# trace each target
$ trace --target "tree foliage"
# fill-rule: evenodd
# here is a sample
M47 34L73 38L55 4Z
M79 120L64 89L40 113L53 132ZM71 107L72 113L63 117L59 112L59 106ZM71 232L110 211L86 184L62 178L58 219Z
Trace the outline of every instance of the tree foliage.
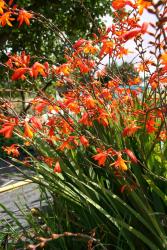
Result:
M27 10L31 10L32 12L39 13L46 18L42 21L36 20L31 24L31 28L23 25L19 30L17 22L13 27L9 27L5 29L0 28L0 35L1 53L6 53L10 51L14 52L25 50L30 53L37 56L43 56L50 55L53 59L57 58L59 62L62 58L62 46L68 44L63 44L58 37L58 30L62 31L72 42L80 37L97 31L97 27L99 27L99 23L102 23L102 17L108 14L111 14L111 1L107 0L44 0L40 1L30 0L16 0L17 5ZM51 29L48 22L55 23L55 29Z
M13 22L13 27L6 27L6 29L0 28L0 61L4 64L7 60L7 56L9 52L13 54L19 51L25 51L30 54L41 60L50 60L50 62L57 64L64 61L64 49L69 46L68 41L74 42L75 40L97 31L99 26L103 24L102 17L108 14L111 14L111 0L44 0L40 1L30 0L18 0L13 3L33 13L40 13L40 16L37 15L31 23L31 28L26 25L22 25L18 30L18 22ZM25 112L25 104L26 96L24 91L25 85L20 81L11 83L7 74L5 73L4 68L1 67L0 72L1 87L0 92L1 97L7 96L13 98L19 97L22 101L20 108ZM26 86L28 97L31 93L29 91L34 89L32 87ZM62 34L66 38L62 40ZM8 90L10 89L14 90L11 92ZM41 81L37 82L41 85Z

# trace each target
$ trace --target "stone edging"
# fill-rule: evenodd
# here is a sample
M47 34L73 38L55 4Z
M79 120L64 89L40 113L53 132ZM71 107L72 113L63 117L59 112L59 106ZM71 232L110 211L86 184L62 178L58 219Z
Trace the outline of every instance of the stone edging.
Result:
M4 187L1 187L0 190L0 194L5 192L10 191L14 189L16 189L22 186L26 185L33 182L32 181L32 180L27 179L23 181L18 181L17 183L11 184Z

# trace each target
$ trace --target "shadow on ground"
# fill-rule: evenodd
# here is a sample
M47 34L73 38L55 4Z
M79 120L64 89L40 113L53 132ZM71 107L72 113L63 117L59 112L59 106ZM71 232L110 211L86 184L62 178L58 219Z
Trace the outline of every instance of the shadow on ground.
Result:
M14 183L20 180L27 179L26 175L34 174L32 173L34 172L27 168L22 166L23 167L15 166L12 163L12 162L7 159L2 160L1 158L0 163L0 187L10 184L10 183ZM24 175L25 173L25 177Z

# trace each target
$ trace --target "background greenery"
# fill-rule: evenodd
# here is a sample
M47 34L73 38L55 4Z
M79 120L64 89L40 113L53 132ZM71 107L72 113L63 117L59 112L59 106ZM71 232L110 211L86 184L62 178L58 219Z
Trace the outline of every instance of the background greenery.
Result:
M36 13L39 13L44 16L49 21L53 23L57 26L59 30L63 32L72 43L77 39L81 37L84 37L97 31L97 27L103 23L101 18L110 13L111 16L111 0L43 0L39 1L33 0L16 0L15 3L27 10L30 10ZM18 30L18 26L17 22L13 27L0 28L0 43L1 45L0 50L1 56L1 60L4 59L6 54L9 50L13 53L24 50L28 53L38 56L52 56L56 62L60 62L63 57L63 53L64 44L58 39L57 34L57 30L48 29L48 26L46 22L40 23L35 20L31 22L31 28L23 24Z

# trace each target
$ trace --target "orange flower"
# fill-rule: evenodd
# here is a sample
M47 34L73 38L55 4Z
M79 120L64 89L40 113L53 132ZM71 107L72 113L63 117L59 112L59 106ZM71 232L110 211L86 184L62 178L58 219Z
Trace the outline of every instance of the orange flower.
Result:
M125 7L127 5L132 6L130 7L134 7L133 3L131 1L121 0L116 0L112 2L112 7L116 10L118 10Z
M9 1L8 5L11 6L12 5L14 0L9 0Z
M86 138L86 137L82 135L83 136L79 136L81 137L79 138L82 145L86 147L90 146L89 145L89 142Z
M54 168L54 172L57 173L61 173L62 171L62 170L58 161L57 161Z
M162 63L163 64L167 65L167 52L164 53L164 55L163 53L161 57Z
M20 154L18 150L19 147L15 144L12 144L12 145L8 147L6 146L7 147L2 147L3 149L8 155L13 154L13 157L18 157Z
M42 130L42 126L41 121L37 118L33 116L33 117L30 118L30 120L32 124L33 128L38 128L36 129Z
M3 134L5 138L10 138L12 135L14 127L18 124L18 123L17 119L13 118L10 120L10 121L3 124L1 129L0 130L0 134Z
M27 148L28 147L32 144L28 141L25 141L24 144Z
M14 125L6 124L4 124L0 131L0 134L3 134L5 138L10 138L12 135L14 127Z
M65 141L60 145L58 149L62 151L65 149L73 149L73 146L69 144L71 143L67 140Z
M146 129L149 134L150 134L156 131L157 130L155 126L156 124L155 120L153 118L149 118L151 119L147 120L146 125Z
M7 25L12 26L12 23L9 21L13 21L15 19L10 17L11 16L11 12L9 11L5 13L0 17L0 23L2 26L3 28L7 23Z
M19 20L19 28L24 22L28 25L30 25L30 19L34 16L32 14L24 10L20 10L19 13L17 20L18 22Z
M122 171L127 171L128 168L125 162L126 162L123 158L122 160L122 155L119 151L117 154L118 158L117 159L114 163L110 164L113 165L117 168L118 168Z
M48 76L46 75L48 74L44 71L46 71L46 67L40 63L39 62L35 62L32 67L30 71L30 75L35 78L37 78L37 77L39 73L44 77Z
M86 126L92 126L92 122L89 117L88 113L84 113L79 121L81 123L85 125Z
M28 69L29 68L19 68L15 70L11 78L13 81L16 80L20 79L20 78L24 79L26 77L24 75Z
M123 56L128 54L129 53L131 52L127 49L122 47L120 47L118 54L118 58L122 58Z
M122 194L125 190L125 189L129 192L131 192L137 188L137 184L136 183L132 184L128 185L130 184L126 184L120 187L122 188L120 190Z
M112 154L113 155L116 153L111 149L110 149L103 151L99 148L97 150L98 154L94 155L92 158L97 161L98 161L98 165L100 165L104 166L105 165L105 161L106 161L108 155Z
M105 54L113 55L112 54L114 46L114 43L112 41L104 40L103 43L103 45L100 51L99 56L101 57Z
M97 119L99 123L103 125L104 127L108 126L109 122L108 120L109 114L103 110L101 109L99 109L99 114Z
M124 137L127 136L132 136L135 132L136 134L136 132L140 127L141 126L137 126L135 123L135 121L133 121L130 125L125 128L124 127L123 133L122 133Z
M137 3L136 3L138 7L139 13L141 16L144 10L145 9L146 9L152 5L152 2L149 0L137 0Z
M53 73L57 74L61 74L59 75L63 74L63 75L68 77L70 75L71 71L70 65L66 63L63 64L58 67L57 67L53 65L52 67Z
M91 109L95 108L96 104L96 101L90 96L85 98L84 96L84 102L86 106L86 108Z
M48 101L45 100L41 98L35 98L34 101L33 99L31 103L34 105L35 112L36 110L39 114L40 113L48 106Z
M112 7L116 10L118 10L124 7L125 7L126 3L125 2L127 1L123 0L116 0L112 2Z
M96 53L98 49L90 44L91 43L89 43L85 45L83 49L83 52L86 54L95 54Z
M50 167L52 167L54 161L55 160L50 157L41 157L44 162Z
M145 22L144 22L141 27L141 32L142 34L146 33L147 29L148 29L149 23Z
M138 163L138 160L134 154L130 149L125 148L123 151L124 152L128 155L132 162L136 164Z
M76 41L74 45L73 46L74 49L77 49L83 45L84 42L85 44L86 40L81 38L77 41Z
M76 65L74 66L78 67L82 74L83 73L88 73L90 70L90 68L87 61L84 61L80 59L79 59L77 60L76 61Z
M78 104L76 102L72 102L68 104L68 106L69 110L75 113L76 114L78 114L80 112L80 108Z
M147 71L148 72L149 71L149 67L147 66L152 65L153 62L150 60L145 59L145 61L141 63L138 64L137 69L138 72L142 72Z
M5 4L6 3L2 0L0 2L0 14L3 14L4 12L5 7L6 8Z
M32 138L33 136L33 131L29 124L27 123L29 122L25 122L24 127L24 135L27 137Z
M106 158L107 160L107 155L106 151L99 153L94 156L93 155L94 160L98 161L98 164L104 166L105 164Z
M148 27L148 23L144 22L141 27L142 28L133 29L123 34L120 38L124 40L125 41L126 41L133 38L145 33L146 33Z
M15 66L18 68L27 68L30 62L30 55L26 55L24 50L23 52L22 50L21 55L16 54L7 56L9 57L9 58L7 62L6 63L7 66L11 69L13 69L14 65Z
M165 142L167 139L167 131L165 130L164 130L160 132L159 136L160 140Z

